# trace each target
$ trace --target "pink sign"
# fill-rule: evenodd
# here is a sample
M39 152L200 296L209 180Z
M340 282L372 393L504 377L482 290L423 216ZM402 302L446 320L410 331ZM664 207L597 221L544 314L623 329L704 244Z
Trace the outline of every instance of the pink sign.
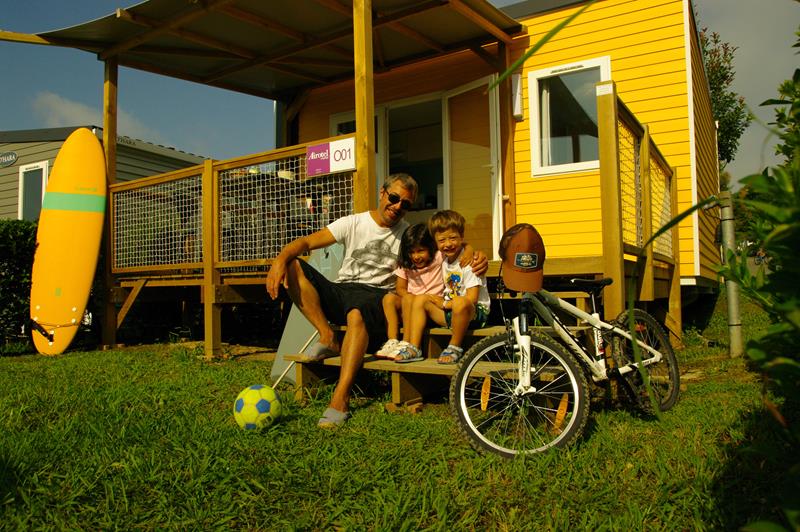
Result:
M312 176L333 173L350 171L355 170L355 161L354 138L351 137L317 145L307 147L306 171L308 176Z
M329 143L316 145L307 147L306 164L307 175L311 176L330 173L330 147Z

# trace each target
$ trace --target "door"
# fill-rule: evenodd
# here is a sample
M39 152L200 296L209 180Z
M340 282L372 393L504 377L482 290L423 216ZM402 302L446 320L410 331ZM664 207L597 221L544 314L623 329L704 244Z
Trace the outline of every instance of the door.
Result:
M484 251L489 258L495 257L500 229L502 225L500 203L500 176L498 170L497 142L498 134L497 105L497 90L486 93L489 77L446 94L444 139L446 172L445 185L447 189L445 196L449 199L448 207L461 213L466 219L465 239L477 250Z

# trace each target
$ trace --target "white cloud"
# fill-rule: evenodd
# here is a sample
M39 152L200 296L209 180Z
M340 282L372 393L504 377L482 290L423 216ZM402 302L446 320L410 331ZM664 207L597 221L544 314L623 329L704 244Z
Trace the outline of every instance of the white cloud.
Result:
M47 91L43 91L35 94L32 105L34 114L41 120L43 126L52 128L81 125L95 125L103 127L103 120L101 111L82 103L71 100L57 94ZM158 144L166 144L162 135L156 130L148 127L122 109L118 109L118 134Z

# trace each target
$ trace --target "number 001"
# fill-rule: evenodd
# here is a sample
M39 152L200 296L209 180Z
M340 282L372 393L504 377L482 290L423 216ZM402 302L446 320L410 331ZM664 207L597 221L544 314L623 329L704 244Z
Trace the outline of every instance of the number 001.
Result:
M333 161L344 161L352 158L351 148L345 148L343 149L335 150L333 153Z

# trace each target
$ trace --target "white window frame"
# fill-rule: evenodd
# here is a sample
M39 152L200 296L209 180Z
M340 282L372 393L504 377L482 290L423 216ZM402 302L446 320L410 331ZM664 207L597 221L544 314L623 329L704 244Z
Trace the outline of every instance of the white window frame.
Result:
M41 200L43 201L49 176L49 160L27 164L19 167L18 174L18 208L17 219L21 220L23 215L24 193L24 174L29 171L38 169L42 170L42 184L41 188L42 194Z
M539 95L539 80L564 73L596 68L600 68L600 82L611 80L611 65L610 56L603 56L572 63L559 65L533 71L528 74L528 88L530 116L530 145L533 176L546 175L592 170L599 168L599 160L587 161L576 163L552 165L543 165L541 159L541 119Z

